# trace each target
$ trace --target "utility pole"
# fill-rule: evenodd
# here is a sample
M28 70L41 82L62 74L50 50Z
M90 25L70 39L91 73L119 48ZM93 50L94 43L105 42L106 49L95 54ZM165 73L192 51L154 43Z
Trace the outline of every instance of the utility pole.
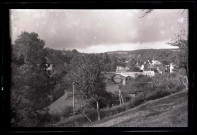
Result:
M120 92L121 100L124 105L124 102L121 91Z
M74 114L75 102L74 93L75 85L74 87L75 82L73 82L73 114Z
M121 106L122 102L120 90L119 91L119 97L120 104Z

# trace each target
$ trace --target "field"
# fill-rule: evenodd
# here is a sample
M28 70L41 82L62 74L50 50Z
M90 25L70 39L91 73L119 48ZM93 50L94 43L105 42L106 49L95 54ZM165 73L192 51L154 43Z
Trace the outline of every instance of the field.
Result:
M188 96L187 92L183 91L172 95L170 96L155 100L147 102L137 107L127 111L114 116L110 117L104 119L99 122L98 121L90 124L91 125L85 125L83 126L98 127L187 127L188 125L188 101Z

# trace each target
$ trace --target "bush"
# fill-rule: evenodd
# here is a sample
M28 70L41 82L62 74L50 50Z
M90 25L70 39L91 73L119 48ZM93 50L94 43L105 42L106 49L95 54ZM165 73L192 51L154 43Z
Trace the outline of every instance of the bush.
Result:
M171 91L169 92L173 93L177 92L183 89L184 87L180 80L180 78L184 77L182 75L178 73L174 73L170 74L168 73L164 73L166 74L159 74L153 77L153 81L155 82L154 85L155 88L161 90L161 89L165 91L165 90L167 91Z
M164 97L171 94L170 93L170 92L163 89L159 89L161 90L155 90L148 93L145 98L147 100L152 100Z
M97 120L97 116L98 118L97 113L97 112L95 108L87 108L85 112L86 112L86 115L92 120L90 121L94 121Z
M86 123L90 122L86 119L88 118L86 118L81 114L78 115L72 116L67 119L59 124L57 125L52 125L55 126L62 127L60 126L65 127L76 127L81 126L85 123Z
M112 108L108 108L101 110L101 118L103 118L111 116L122 112L126 111L126 105L124 104L122 105L116 106Z
M55 123L59 121L60 120L60 116L56 115L51 115L47 112L43 114L41 114L38 116L39 122L37 126L43 126Z
M177 86L176 86L175 90L172 92L175 93L181 91L186 88L185 87L184 85L179 85Z
M130 109L143 103L144 101L143 96L140 95L140 96L134 98L127 104L126 105L126 109Z

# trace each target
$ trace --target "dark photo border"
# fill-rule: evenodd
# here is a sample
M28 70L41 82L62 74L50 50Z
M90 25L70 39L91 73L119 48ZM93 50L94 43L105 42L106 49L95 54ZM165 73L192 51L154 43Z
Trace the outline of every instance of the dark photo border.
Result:
M195 83L196 78L195 73L195 64L197 60L195 59L196 45L196 1L128 1L130 0L118 1L114 0L108 1L86 1L82 2L73 0L69 2L56 1L46 2L39 1L25 2L15 2L9 1L5 2L1 2L1 54L1 75L0 106L0 132L9 133L46 133L51 132L55 133L74 132L166 132L164 133L173 132L187 132L192 133L195 129L195 120L196 116L195 109L196 99L194 95L196 94L195 87ZM9 9L189 9L189 51L189 89L188 96L189 94L188 107L188 127L180 128L155 127L151 127L143 128L142 127L136 128L122 127L106 128L72 127L64 127L66 128L58 127L51 128L47 127L37 127L33 128L27 127L11 127L10 116L10 96L11 74L11 45L9 19Z

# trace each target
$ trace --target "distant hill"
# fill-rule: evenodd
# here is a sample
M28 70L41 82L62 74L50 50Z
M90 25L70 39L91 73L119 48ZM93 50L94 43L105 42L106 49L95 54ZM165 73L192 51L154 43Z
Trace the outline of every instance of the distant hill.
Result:
M129 51L112 51L110 52L105 52L108 54L128 54Z
M178 49L140 49L138 50L124 51L119 50L121 51L115 51L105 52L108 54L128 54L135 53L135 54L139 53L139 54L144 52L155 53L164 52L162 51L169 52L177 52L180 50Z
M165 60L167 61L176 62L178 57L177 57L180 50L178 49L140 49L140 50L124 51L119 51L105 52L109 55L118 55L120 57L124 57L128 59L132 57L138 57L142 60L155 59L157 59L161 61L165 61Z

